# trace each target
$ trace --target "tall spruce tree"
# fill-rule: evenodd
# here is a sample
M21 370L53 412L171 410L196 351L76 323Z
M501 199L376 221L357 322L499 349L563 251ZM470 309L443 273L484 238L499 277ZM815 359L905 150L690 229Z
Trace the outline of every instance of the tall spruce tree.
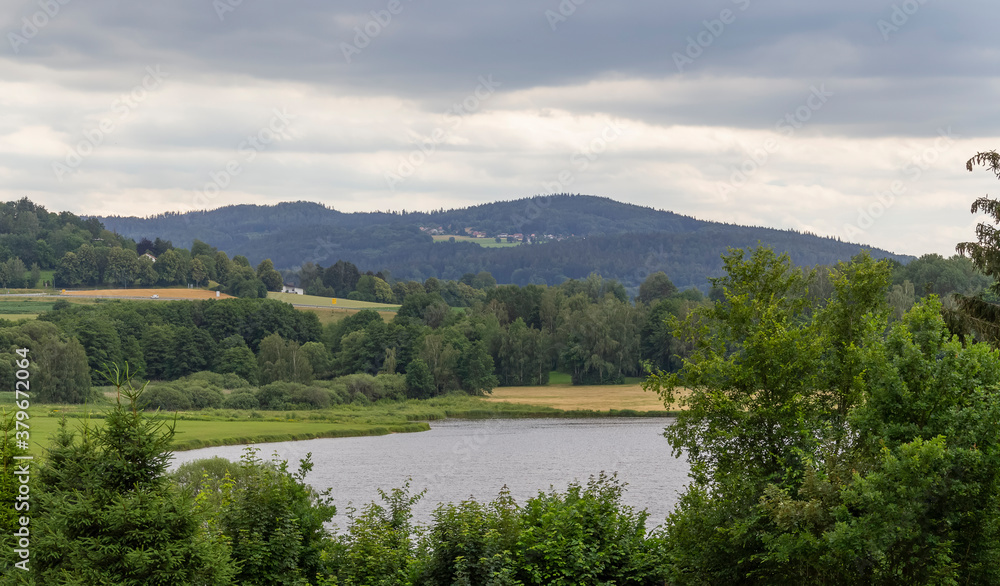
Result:
M32 577L40 584L115 584L140 586L190 584L230 584L234 572L225 538L203 521L190 494L179 490L165 478L171 455L169 447L175 430L163 421L148 418L136 404L144 388L135 389L127 364L123 372L117 365L109 368L105 376L118 390L117 403L99 426L83 425L80 441L63 425L39 474L39 509L33 547Z

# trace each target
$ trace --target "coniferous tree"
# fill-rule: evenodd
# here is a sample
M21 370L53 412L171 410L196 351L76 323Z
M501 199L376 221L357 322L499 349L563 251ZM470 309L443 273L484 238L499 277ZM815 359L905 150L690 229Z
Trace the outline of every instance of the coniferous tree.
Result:
M127 364L124 371L113 365L105 374L118 391L116 404L99 427L83 426L80 441L63 425L39 474L39 510L33 549L32 575L39 584L120 584L125 585L230 584L234 571L225 540L197 511L192 495L177 490L166 477L174 428L149 418L136 406L143 390L133 387Z

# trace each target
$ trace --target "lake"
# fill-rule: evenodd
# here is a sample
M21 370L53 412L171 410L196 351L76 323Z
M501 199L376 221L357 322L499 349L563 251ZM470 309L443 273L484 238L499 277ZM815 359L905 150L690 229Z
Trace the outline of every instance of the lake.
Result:
M346 506L350 501L357 508L379 498L377 488L389 491L410 479L413 492L427 489L427 493L414 509L415 520L426 523L439 502L458 502L472 497L481 502L491 502L505 484L519 503L551 487L563 492L571 481L578 480L585 484L590 475L617 472L620 480L628 483L623 499L624 503L651 512L646 526L650 529L663 521L687 483L687 461L674 458L662 433L670 418L601 418L597 419L523 419L447 420L431 423L431 431L370 437L320 439L255 445L265 459L275 452L295 470L300 459L310 452L315 466L306 481L319 490L331 488L339 514L333 521L341 527L346 526ZM175 453L174 466L197 459L218 456L237 461L245 446L224 446Z

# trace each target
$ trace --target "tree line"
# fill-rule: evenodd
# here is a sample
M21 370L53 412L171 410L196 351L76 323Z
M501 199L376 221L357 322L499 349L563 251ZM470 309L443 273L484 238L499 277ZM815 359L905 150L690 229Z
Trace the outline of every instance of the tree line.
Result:
M695 348L674 335L673 328L692 311L720 298L722 290L714 289L707 300L696 288L680 292L665 273L653 273L646 278L632 300L620 283L593 274L583 280L569 280L556 287L497 285L489 273L467 274L459 281L386 281L379 275L363 274L351 263L340 261L325 269L315 264L310 290L367 299L381 289L387 301L401 303L397 313L364 310L323 327L314 313L299 311L282 302L255 298L147 303L114 300L86 306L60 301L36 322L0 326L0 342L8 355L19 347L45 348L37 354L51 356L53 366L39 369L60 375L44 400L55 402L81 402L88 396L90 385L101 383L93 374L107 364L127 362L141 378L170 382L202 371L236 375L252 388L279 382L306 384L352 375L399 375L406 378L404 391L383 396L425 398L459 390L474 394L486 393L496 386L545 385L552 370L569 373L573 384L609 384L644 375L648 370L676 371ZM895 321L929 291L976 293L988 280L965 259L928 255L910 264L891 267L893 286L886 295ZM814 300L830 293L833 285L820 269L809 294ZM13 384L13 374L0 364L0 380Z

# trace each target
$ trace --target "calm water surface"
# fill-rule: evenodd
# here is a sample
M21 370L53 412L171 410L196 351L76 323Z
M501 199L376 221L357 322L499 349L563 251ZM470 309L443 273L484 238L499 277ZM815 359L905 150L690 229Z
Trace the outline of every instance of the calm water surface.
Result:
M415 520L427 522L438 503L462 501L471 497L481 502L492 501L505 484L519 503L551 487L563 491L572 480L584 482L593 474L617 472L620 479L628 483L623 499L624 503L650 512L647 527L659 525L670 511L687 481L687 461L674 458L661 432L671 420L662 418L604 418L600 419L452 420L431 423L431 431L372 437L314 439L305 441L257 444L263 458L275 452L295 469L300 458L310 451L315 467L306 480L319 490L331 488L339 512L334 521L342 527L346 525L346 504L351 503L358 508L379 497L377 491L401 487L408 477L414 492L427 489L426 495L414 509ZM176 453L174 466L200 458L219 456L238 461L244 446L226 446Z

